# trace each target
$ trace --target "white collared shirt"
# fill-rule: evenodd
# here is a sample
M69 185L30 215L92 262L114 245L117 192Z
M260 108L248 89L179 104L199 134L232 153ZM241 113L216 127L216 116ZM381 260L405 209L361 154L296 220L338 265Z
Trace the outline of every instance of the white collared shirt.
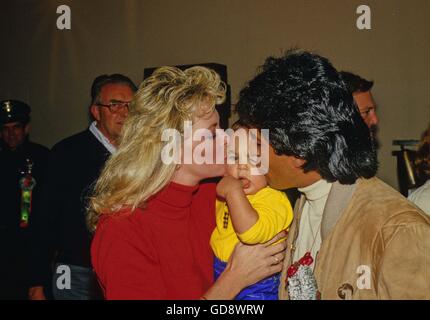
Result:
M113 145L111 143L102 133L97 127L97 121L93 121L90 126L89 129L90 131L103 146L112 154L116 152L116 147Z

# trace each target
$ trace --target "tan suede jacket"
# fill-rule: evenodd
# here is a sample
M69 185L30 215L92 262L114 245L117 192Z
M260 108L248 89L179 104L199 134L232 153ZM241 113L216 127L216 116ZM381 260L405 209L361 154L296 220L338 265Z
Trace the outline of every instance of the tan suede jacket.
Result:
M430 218L400 194L377 178L360 179L353 185L343 185L334 182L325 206L321 228L322 244L316 258L314 273L322 299L430 299ZM295 216L289 232L287 252L282 273L279 294L279 299L289 299L285 284L287 269L291 264L302 211L305 200L303 195L297 202L295 208Z

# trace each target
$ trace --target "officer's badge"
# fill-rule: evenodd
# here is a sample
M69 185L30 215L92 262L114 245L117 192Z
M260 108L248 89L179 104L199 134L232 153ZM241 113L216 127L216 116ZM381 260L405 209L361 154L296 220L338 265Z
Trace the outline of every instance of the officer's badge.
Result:
M20 222L20 228L24 228L28 227L29 222L29 218L32 208L32 191L36 184L34 177L32 175L32 171L33 163L30 159L26 159L26 170L22 173L22 177L19 182L21 189L21 199Z

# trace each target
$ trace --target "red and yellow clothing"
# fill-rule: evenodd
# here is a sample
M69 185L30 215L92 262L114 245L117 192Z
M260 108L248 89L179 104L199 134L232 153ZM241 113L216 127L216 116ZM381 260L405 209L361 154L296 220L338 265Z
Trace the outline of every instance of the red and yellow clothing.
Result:
M251 244L263 243L270 240L278 233L288 228L292 221L293 217L293 213L291 205L285 193L273 189L269 187L265 187L253 195L248 195L247 197L251 205L257 212L259 217L256 223L252 227L242 234L236 234L229 215L227 228L224 228L224 215L228 210L227 202L216 200L216 227L211 236L211 245L216 257L225 262L227 262L235 247L240 242Z

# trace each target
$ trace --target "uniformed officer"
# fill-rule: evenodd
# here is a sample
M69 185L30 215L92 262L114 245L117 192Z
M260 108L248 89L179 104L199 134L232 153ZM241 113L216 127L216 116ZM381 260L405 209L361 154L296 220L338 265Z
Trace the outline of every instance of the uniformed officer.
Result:
M0 255L0 299L23 299L27 298L28 280L28 267L26 259L29 248L28 238L31 231L31 213L35 205L33 196L37 191L37 184L40 180L50 152L46 147L29 141L30 108L26 103L15 100L0 101L0 134L2 142L0 146Z

